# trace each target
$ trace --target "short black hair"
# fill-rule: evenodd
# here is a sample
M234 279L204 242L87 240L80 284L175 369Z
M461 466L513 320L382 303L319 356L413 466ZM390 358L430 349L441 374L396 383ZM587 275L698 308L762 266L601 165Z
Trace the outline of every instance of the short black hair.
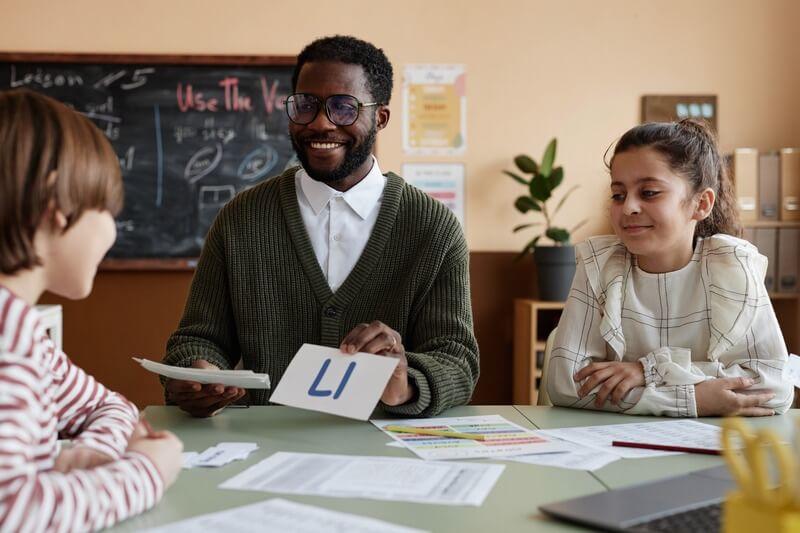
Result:
M368 88L373 98L381 104L389 104L393 85L393 69L391 64L383 51L370 43L351 36L336 35L315 40L304 48L299 54L292 78L292 87L295 91L300 71L304 64L312 62L337 62L360 65L364 70L367 80Z

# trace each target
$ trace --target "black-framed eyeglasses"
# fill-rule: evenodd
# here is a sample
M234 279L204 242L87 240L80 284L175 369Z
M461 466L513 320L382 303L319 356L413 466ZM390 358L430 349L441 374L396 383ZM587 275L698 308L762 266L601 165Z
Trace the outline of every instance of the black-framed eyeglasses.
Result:
M330 122L338 126L349 126L356 122L361 108L381 105L380 102L361 103L355 96L344 94L334 94L324 99L324 106L327 117ZM307 125L314 121L318 114L323 102L320 98L314 95L305 93L296 93L289 96L284 103L288 117L294 123L300 125Z

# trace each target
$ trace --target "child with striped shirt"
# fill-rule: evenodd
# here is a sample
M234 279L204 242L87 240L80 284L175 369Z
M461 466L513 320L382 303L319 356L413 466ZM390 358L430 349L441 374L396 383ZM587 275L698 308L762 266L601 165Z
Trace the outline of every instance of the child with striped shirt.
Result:
M84 531L101 529L152 507L176 478L181 464L182 443L169 432L152 433L139 420L137 408L122 396L107 389L75 365L51 342L33 306L45 290L74 300L88 296L98 264L115 239L116 230L113 215L121 210L123 189L117 157L100 131L87 119L54 100L26 89L0 93L0 531ZM57 439L71 439L74 446L59 452Z

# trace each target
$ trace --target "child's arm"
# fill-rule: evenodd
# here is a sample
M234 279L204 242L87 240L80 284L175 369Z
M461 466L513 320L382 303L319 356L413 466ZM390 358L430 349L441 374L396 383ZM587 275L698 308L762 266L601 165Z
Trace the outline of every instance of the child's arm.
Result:
M579 259L571 290L559 323L549 362L547 381L548 396L555 405L579 408L595 409L636 414L651 414L673 416L697 416L694 395L694 386L688 385L633 387L617 405L607 401L598 407L595 401L602 384L598 384L587 394L582 397L578 394L582 384L575 380L575 374L590 363L607 361L605 340L600 333L601 306L588 280L584 263Z
M783 379L783 368L789 356L772 306L768 303L759 307L752 325L746 335L734 346L723 352L716 361L692 361L690 351L682 348L664 348L646 355L642 360L648 385L665 386L701 383L706 380L716 378L750 378L755 382L749 391L771 391L775 394L773 398L761 406L782 413L789 409L793 400L794 391L791 383Z
M50 531L84 531L100 529L138 513L154 505L162 495L164 483L154 463L145 455L138 453L125 454L121 459L90 470L74 470L67 474L47 469L54 457L44 454L52 444L52 413L40 402L48 396L45 386L49 369L38 368L29 358L5 355L0 360L0 500L0 529L10 531Z
M61 438L73 439L75 445L85 446L107 455L113 459L119 458L126 448L130 437L138 421L139 414L137 408L121 395L109 390L80 368L73 364L65 354L59 350L55 350L53 358L54 366L63 378L53 383L58 388L55 395L58 421L57 429Z

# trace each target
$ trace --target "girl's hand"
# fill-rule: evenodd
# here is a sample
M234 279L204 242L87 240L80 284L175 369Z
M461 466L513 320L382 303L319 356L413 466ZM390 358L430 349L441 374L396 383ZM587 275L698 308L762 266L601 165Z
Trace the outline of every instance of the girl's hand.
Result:
M183 444L174 434L168 431L151 432L148 436L131 439L128 446L128 451L138 452L146 456L154 463L164 482L165 489L175 481L182 467L182 456Z
M106 454L98 451L89 447L78 444L76 446L62 450L55 460L54 469L63 473L67 473L75 469L87 469L106 464L112 461L112 458Z
M612 404L619 405L622 400L631 389L645 385L644 370L640 362L594 362L585 367L575 374L574 379L578 383L586 379L577 393L580 399L602 384L596 395L595 403L596 407L602 407L610 397Z
M751 378L734 377L736 378L719 378L708 380L695 385L695 398L698 416L769 416L774 414L774 410L761 406L776 396L771 390L752 391L746 390L755 383Z

